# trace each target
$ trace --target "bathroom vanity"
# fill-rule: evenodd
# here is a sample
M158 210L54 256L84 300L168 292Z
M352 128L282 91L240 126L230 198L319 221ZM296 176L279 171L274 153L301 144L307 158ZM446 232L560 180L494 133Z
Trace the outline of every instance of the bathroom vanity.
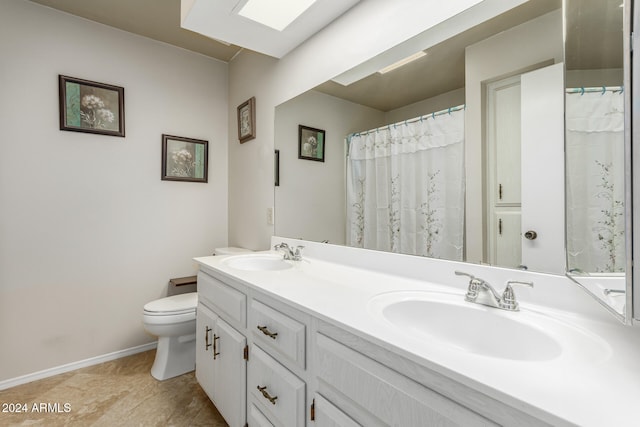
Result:
M565 277L494 268L273 237L273 244L305 245L301 262L284 260L281 252L272 251L227 257L205 257L195 259L200 264L196 375L199 382L231 426L378 425L548 425L635 425L639 420L633 409L640 398L640 377L634 361L640 360L640 336L639 329L622 326ZM507 280L534 281L534 289L516 289L521 311L511 312L464 301L468 280L453 273L460 269L490 282L499 290Z

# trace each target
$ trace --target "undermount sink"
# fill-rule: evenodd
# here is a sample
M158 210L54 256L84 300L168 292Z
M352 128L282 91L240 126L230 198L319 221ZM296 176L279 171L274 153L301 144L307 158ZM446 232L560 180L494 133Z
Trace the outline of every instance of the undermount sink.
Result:
M248 255L241 255L230 257L222 261L227 266L238 270L251 271L272 271L283 270L291 268L292 264L284 260L281 255L271 254L252 254Z
M592 351L589 357L604 357L606 350L598 340L583 331L575 330L542 314L526 310L511 312L465 301L463 294L423 291L397 291L378 295L369 301L369 312L381 317L411 339L415 339L438 346L444 345L456 350L488 357L524 361L546 361L558 358L565 352L567 344L577 346L577 350Z

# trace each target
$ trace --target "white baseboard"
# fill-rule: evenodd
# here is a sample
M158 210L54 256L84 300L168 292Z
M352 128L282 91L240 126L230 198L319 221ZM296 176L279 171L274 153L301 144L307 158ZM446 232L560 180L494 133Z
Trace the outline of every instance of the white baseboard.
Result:
M6 380L0 381L0 390L4 390L13 387L60 374L86 367L110 361L135 354L153 349L157 347L157 342L158 341L110 353L55 367L14 378Z

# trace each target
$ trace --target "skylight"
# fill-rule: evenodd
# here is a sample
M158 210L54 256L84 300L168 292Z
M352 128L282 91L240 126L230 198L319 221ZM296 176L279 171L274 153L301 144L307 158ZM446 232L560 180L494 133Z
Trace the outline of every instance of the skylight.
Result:
M268 1L262 0L248 0L238 13L239 15L280 31L284 29L307 10L317 0L272 0Z

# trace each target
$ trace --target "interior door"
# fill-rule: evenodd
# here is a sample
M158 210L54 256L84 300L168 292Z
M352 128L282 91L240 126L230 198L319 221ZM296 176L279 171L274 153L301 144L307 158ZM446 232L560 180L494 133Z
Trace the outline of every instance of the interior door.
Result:
M521 102L520 76L516 75L491 83L487 87L487 198L487 234L486 238L488 262L497 266L515 268L521 265L520 211L521 207Z
M521 75L521 145L521 169L522 201L521 214L522 248L522 262L529 270L565 274L565 207L564 136L564 84L563 63L550 66Z

